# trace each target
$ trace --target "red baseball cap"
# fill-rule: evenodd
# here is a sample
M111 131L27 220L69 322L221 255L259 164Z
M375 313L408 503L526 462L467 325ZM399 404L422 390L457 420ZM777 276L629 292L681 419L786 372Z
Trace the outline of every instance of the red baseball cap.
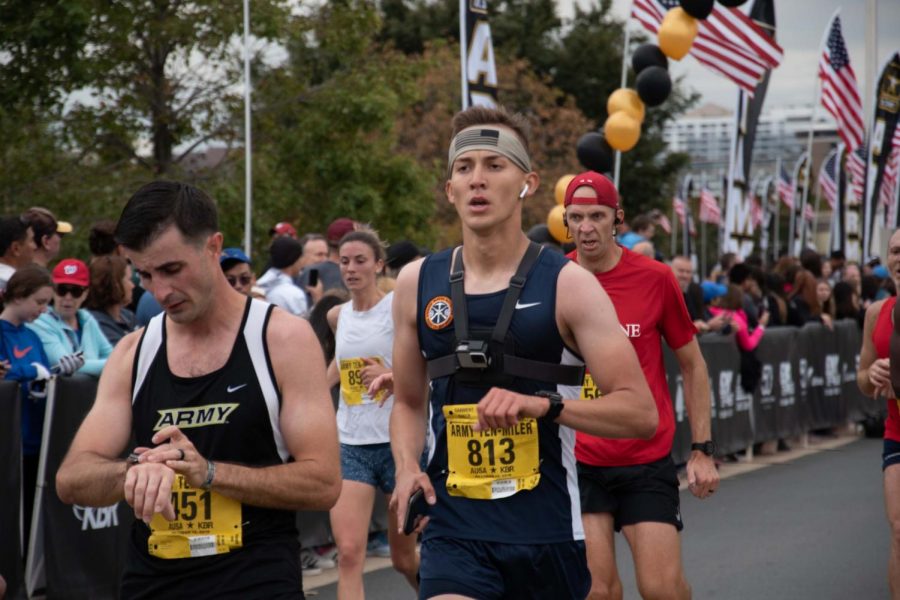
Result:
M597 172L587 171L576 176L568 185L565 193L564 206L566 207L572 204L594 204L608 206L615 210L619 209L619 199L617 191L613 183L605 176ZM585 197L574 197L575 191L581 187L590 187L595 191L597 198Z
M52 272L52 279L55 284L71 284L83 287L89 287L90 281L89 269L85 263L80 260L71 258L60 261L55 267Z
M345 217L340 217L342 218L335 219L328 227L326 231L326 238L329 243L333 245L338 244L343 237L348 233L354 231L356 228L356 224L352 219Z
M296 229L288 222L280 222L270 229L270 235L286 236L285 235L295 238L297 237Z

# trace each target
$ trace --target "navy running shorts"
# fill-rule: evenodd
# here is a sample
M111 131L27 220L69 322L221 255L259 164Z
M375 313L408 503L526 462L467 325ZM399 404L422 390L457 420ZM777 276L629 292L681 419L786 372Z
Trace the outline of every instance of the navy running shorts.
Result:
M883 460L882 469L884 470L889 466L900 463L900 442L889 439L884 439L883 452Z
M680 501L676 469L671 457L667 457L647 464L617 467L596 467L579 462L577 466L582 513L612 513L616 532L623 527L643 522L660 522L673 524L679 532L684 528L680 513Z
M479 600L541 600L584 599L590 590L591 578L587 565L584 541L575 541L551 544L510 544L442 537L424 540L421 547L419 599L423 600L444 594L456 594Z

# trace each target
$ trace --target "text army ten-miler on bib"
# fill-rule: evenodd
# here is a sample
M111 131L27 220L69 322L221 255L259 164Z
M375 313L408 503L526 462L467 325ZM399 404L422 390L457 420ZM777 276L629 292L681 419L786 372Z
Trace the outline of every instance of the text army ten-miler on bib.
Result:
M460 405L444 405L443 410L446 422L449 473L446 486L450 495L478 499L496 499L508 497L520 491L534 489L540 481L538 427L535 418L524 418L514 427L475 432L473 427L477 422L477 409L475 404Z
M379 392L374 399L367 395L367 387L363 384L361 372L366 365L362 358L351 358L339 360L340 372L340 389L346 404L351 405L371 404L378 400L383 392ZM379 364L383 364L381 357L371 357L372 360Z
M227 553L242 546L241 504L236 500L211 491L191 487L179 473L172 485L172 501L176 517L173 521L168 521L159 513L154 515L150 524L151 534L148 540L148 550L151 555L163 559L178 559Z

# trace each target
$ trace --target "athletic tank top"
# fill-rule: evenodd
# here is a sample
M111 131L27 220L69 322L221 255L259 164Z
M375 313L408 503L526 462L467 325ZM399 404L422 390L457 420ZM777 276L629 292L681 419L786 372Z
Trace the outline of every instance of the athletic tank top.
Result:
M335 336L335 360L340 372L341 380L340 400L337 413L337 421L340 443L353 445L389 443L389 421L394 396L389 396L383 405L379 406L374 398L370 397L362 383L360 372L364 365L362 358L374 358L390 369L394 334L392 311L393 292L384 296L377 304L367 311L355 311L350 301L341 306Z
M474 499L450 494L447 489L448 469L448 433L443 406L460 404L477 404L489 390L487 386L457 382L451 375L430 381L430 439L435 440L431 447L427 471L437 495L437 504L430 509L430 521L424 532L424 538L451 537L503 543L535 544L564 542L584 539L574 453L575 431L555 423L537 421L539 481L534 489L524 489L506 497L495 499ZM514 342L516 356L556 364L582 364L579 358L566 348L557 328L555 314L557 277L568 260L560 254L544 250L529 273L514 312L507 338ZM449 279L451 249L427 257L422 265L418 285L417 327L420 346L426 361L449 354L456 350ZM494 293L466 296L470 332L475 336L493 331L507 290ZM516 377L507 388L525 394L547 389L558 391L566 398L579 398L580 388ZM494 464L493 455L478 459L486 465Z
M888 297L882 305L872 334L877 358L890 358L890 339L893 329L891 317L896 301L896 297ZM887 401L888 413L885 423L885 429L884 438L900 442L900 399L894 398Z
M219 369L198 377L179 377L170 372L167 353L165 312L154 317L144 330L135 355L132 384L133 421L132 434L137 446L154 447L151 438L155 432L169 425L178 426L203 456L211 460L259 467L281 464L290 459L279 426L280 398L269 356L265 334L273 306L255 299L248 299L239 332L226 364ZM294 512L240 504L243 546L225 554L175 559L156 558L148 553L149 527L139 520L133 523L128 564L125 575L126 583L130 576L140 580L151 578L162 583L191 574L204 574L192 579L192 584L227 576L222 571L235 568L233 562L242 560L241 555L270 560L262 548L296 544L297 534Z

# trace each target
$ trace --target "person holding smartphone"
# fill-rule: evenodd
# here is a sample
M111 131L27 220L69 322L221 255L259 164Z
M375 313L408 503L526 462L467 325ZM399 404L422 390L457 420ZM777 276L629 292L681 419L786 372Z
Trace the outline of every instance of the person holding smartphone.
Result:
M340 270L351 299L329 310L327 320L335 335L335 355L328 368L328 384L341 386L337 416L343 486L338 501L330 513L331 525L338 552L338 599L363 598L363 569L370 521L376 495L379 491L389 497L394 492L395 469L390 446L389 422L394 398L387 392L369 393L368 389L375 379L391 371L394 335L392 312L393 293L384 293L377 285L377 279L384 269L384 248L374 231L358 230L345 234L339 244ZM399 534L396 514L389 512L388 542L393 565L415 589L418 566L416 538Z

